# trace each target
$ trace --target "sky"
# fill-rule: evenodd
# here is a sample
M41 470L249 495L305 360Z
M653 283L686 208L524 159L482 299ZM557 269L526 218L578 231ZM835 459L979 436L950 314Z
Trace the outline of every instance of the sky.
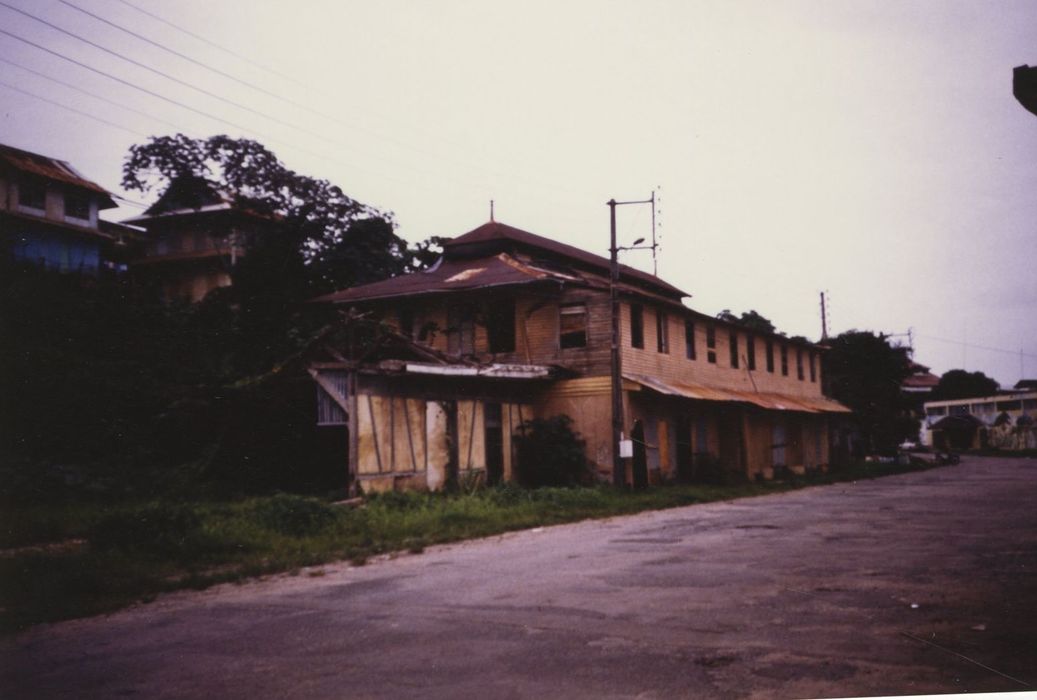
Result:
M658 275L691 294L689 305L704 313L757 310L790 335L821 336L819 292L827 292L830 334L856 329L890 333L937 373L956 368L985 372L1006 387L1037 372L1037 119L1012 96L1012 67L1037 63L1037 2L876 0L871 2L587 1L226 0L0 0L0 142L62 159L129 201L106 218L129 218L157 196L120 190L121 165L130 145L178 131L198 138L220 133L259 140L297 172L330 180L360 201L394 213L400 235L409 241L462 234L488 221L493 199L496 220L607 256L610 200L641 200L657 196ZM619 207L620 244L653 237L650 205ZM648 251L630 251L622 261L652 271Z

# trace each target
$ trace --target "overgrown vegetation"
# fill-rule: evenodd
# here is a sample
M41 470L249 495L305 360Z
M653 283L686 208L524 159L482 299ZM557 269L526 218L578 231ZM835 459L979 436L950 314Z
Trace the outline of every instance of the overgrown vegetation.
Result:
M0 517L0 625L9 632L32 624L101 613L175 589L194 588L337 561L363 564L370 556L388 552L419 552L430 545L495 534L513 530L777 492L810 485L877 477L921 468L886 464L865 464L837 471L769 482L720 485L674 485L633 492L604 487L526 489L511 483L470 493L438 494L413 492L372 495L361 508L337 506L315 499L283 494L235 501L87 503L22 505L3 509Z
M537 418L525 421L520 427L514 438L516 449L516 474L520 484L530 488L549 486L570 486L590 484L593 478L591 468L585 455L585 441L573 430L571 417L564 415L557 415L547 418Z

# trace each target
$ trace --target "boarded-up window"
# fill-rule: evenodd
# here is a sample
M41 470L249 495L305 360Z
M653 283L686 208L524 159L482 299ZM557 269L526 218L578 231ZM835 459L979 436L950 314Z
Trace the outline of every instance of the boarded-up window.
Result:
M658 353L669 353L668 320L667 314L659 309L656 314L657 346Z
M486 314L486 326L490 353L509 353L515 351L516 338L515 323L515 306L513 300L501 300L493 302Z
M695 326L694 322L690 319L685 319L685 337L686 355L687 359L694 360L696 359Z
M631 346L635 348L644 349L644 333L643 306L639 304L631 304L630 309L630 324Z
M348 422L346 413L337 400L333 397L321 386L317 384L317 426L324 426L344 425ZM347 394L347 372L321 371L321 377L336 390L338 397L344 399Z
M560 305L560 347L563 349L587 347L587 309L585 304L581 303L573 303Z

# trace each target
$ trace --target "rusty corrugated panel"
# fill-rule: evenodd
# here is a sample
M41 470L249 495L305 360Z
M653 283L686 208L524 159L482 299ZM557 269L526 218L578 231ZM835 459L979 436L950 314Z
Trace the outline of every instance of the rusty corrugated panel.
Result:
M685 382L665 381L657 378L633 374L625 374L624 378L638 383L645 387L664 394L697 400L724 402L735 402L751 404L767 410L814 413L823 412L849 413L850 409L826 397L794 397L782 394L750 392Z

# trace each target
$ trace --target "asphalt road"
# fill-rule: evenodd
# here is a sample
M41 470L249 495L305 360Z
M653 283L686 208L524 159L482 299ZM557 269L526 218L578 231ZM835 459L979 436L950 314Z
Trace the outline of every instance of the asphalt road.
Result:
M324 567L322 576L301 575L173 595L113 615L40 627L4 641L0 694L5 698L226 698L825 697L1035 689L1037 680L1037 460L970 459L955 467L871 481L812 488L785 494L535 530L429 550L356 568L341 564Z

